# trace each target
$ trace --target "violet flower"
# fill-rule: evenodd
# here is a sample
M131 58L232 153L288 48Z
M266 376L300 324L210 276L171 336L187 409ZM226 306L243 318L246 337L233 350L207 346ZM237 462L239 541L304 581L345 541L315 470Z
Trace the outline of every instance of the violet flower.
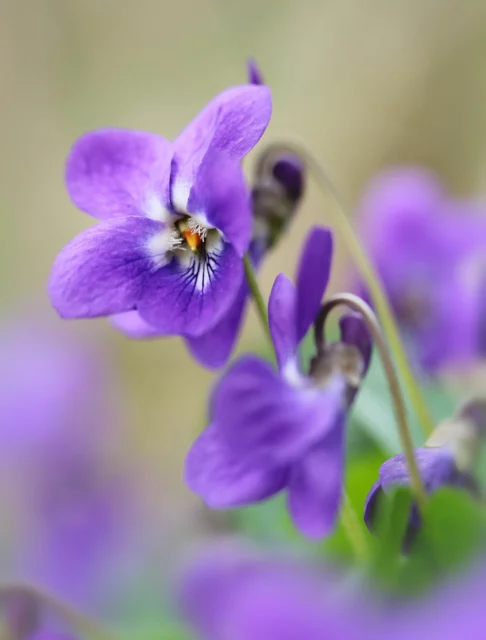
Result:
M41 631L28 638L28 640L74 640L74 636L63 634L65 633L60 633L49 631Z
M461 488L475 496L479 495L479 487L473 473L474 464L486 427L486 402L479 400L474 400L467 403L451 418L441 423L434 431L424 446L415 450L415 457L425 490L429 494L445 486ZM393 457L383 463L379 471L379 478L372 487L365 502L364 519L369 529L373 530L379 498L397 487L410 485L410 478L405 456L401 454ZM406 547L412 542L415 533L421 525L421 520L415 505L412 505L408 529L406 536Z
M407 343L415 360L424 370L432 373L442 368L465 366L477 357L481 348L481 301L486 272L484 253L486 245L486 222L484 218L486 207L472 202L455 201L448 196L435 176L427 171L416 168L399 168L386 171L372 181L365 193L360 208L361 230L364 243L378 271Z
M235 363L215 387L210 405L211 423L193 445L186 462L186 481L190 487L212 508L234 507L264 500L283 490L288 491L288 506L296 526L307 536L317 538L330 532L334 525L340 507L344 464L344 439L347 407L368 365L371 349L367 332L356 315L347 315L341 322L341 342L333 345L313 361L309 375L303 372L299 364L298 347L317 315L330 274L332 251L332 234L324 228L315 228L309 235L300 261L296 287L281 273L275 281L269 301L269 323L278 363L277 371L266 361L256 356L246 356Z
M228 89L212 100L172 143L157 135L138 131L106 129L84 134L75 145L67 162L66 183L72 200L81 209L102 221L81 233L61 251L55 262L49 284L50 300L63 318L82 318L104 316L136 310L144 323L167 335L199 336L215 325L234 303L244 276L242 258L250 243L252 222L249 198L240 164L241 159L255 146L268 124L271 113L271 97L268 87L247 85Z
M378 630L369 614L370 604L357 594L339 584L336 577L295 559L267 557L239 549L226 548L206 555L190 566L183 579L179 598L182 617L196 632L199 638L207 640L323 640L382 638L372 634Z
M294 153L274 154L270 160L264 152L258 162L252 193L253 233L248 253L254 269L258 269L267 253L274 246L285 230L293 216L304 191L304 166ZM222 317L212 328L198 336L186 336L185 341L192 356L204 366L215 369L223 366L227 361L233 349L243 322L249 294L249 286L244 278L233 302ZM135 310L113 316L112 322L115 327L131 338L142 339L152 339L161 337L166 334L145 321L138 312ZM253 60L248 65L248 75L250 84L259 85L263 84L262 76Z

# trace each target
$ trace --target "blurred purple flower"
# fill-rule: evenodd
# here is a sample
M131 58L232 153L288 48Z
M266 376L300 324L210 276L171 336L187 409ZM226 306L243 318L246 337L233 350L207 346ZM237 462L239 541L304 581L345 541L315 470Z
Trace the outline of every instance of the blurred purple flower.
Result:
M334 575L326 574L302 561L261 556L239 549L227 548L205 556L191 566L184 577L180 594L180 607L183 618L194 628L199 637L209 640L321 640L361 640L380 637L372 634L377 628L369 614L370 604L339 583Z
M67 162L66 183L72 200L80 209L102 220L99 224L83 232L64 248L55 261L49 284L50 300L63 318L74 318L104 316L137 310L143 322L168 335L198 336L208 331L222 318L237 296L243 277L242 257L250 244L252 222L250 201L239 161L257 144L271 116L271 97L268 87L246 85L228 89L212 100L172 143L157 135L136 131L108 129L85 134L75 145Z
M18 578L37 581L53 590L77 599L95 601L108 581L108 569L119 555L127 539L133 499L125 480L108 467L108 441L114 437L109 426L116 416L110 405L110 388L101 359L85 343L39 325L35 326L18 325L14 328L4 327L0 334L1 367L4 371L0 378L0 490L14 515L16 524L6 570Z
M55 632L47 631L41 631L28 638L28 640L74 640L73 636Z
M341 349L332 348L331 353L313 363L309 376L303 373L299 364L298 347L317 315L330 274L332 251L332 237L328 230L316 227L309 235L301 258L296 287L281 273L275 281L269 301L269 323L278 363L278 372L264 360L255 356L246 356L233 365L216 386L210 403L211 423L193 445L186 462L186 482L212 508L227 508L262 501L284 489L288 490L288 506L296 526L307 536L317 538L329 533L334 526L340 504L343 477L345 424L349 397L349 382L331 358L336 354L339 358ZM342 343L337 344L358 359L361 374L366 369L371 349L368 335L359 318L351 314L342 320Z
M418 168L395 168L382 173L371 182L364 195L360 208L360 226L364 243L378 271L413 356L424 369L431 372L448 367L466 365L479 354L481 335L481 300L486 280L486 263L484 256L486 245L486 205L451 200L434 175Z

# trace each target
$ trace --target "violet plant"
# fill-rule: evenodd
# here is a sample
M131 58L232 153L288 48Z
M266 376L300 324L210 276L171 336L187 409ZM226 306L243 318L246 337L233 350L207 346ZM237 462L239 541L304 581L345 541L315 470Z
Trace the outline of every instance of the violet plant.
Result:
M244 507L267 504L272 497L284 494L292 528L292 551L298 538L300 554L277 559L261 549L241 552L235 548L191 565L178 592L180 613L187 625L176 632L186 638L192 629L199 637L214 640L256 640L383 639L394 635L395 620L402 620L398 637L420 637L421 621L428 630L433 624L416 603L405 621L402 597L406 585L418 591L450 571L434 532L456 508L476 538L486 532L482 506L482 479L477 467L486 422L483 399L475 397L438 425L408 359L394 315L402 302L408 264L431 263L431 245L436 246L435 263L441 263L454 245L463 259L471 247L480 252L482 226L468 218L461 238L453 245L457 229L421 214L437 196L436 183L427 182L422 189L408 183L397 197L406 226L417 221L418 241L405 248L402 236L381 219L371 224L370 259L353 229L336 189L314 157L298 144L272 144L260 153L250 189L243 174L242 160L259 142L270 120L273 100L255 61L248 64L249 83L226 90L210 101L174 141L140 131L105 129L83 135L75 144L67 161L66 184L73 203L100 221L73 239L56 257L49 281L49 298L61 318L105 318L133 340L181 336L197 362L210 369L222 369L231 358L250 299L254 302L271 355L265 358L259 353L240 356L219 374L208 403L208 424L188 451L185 468L186 485L212 510L225 510L231 532L240 531L238 517L252 519ZM339 213L332 228L315 226L306 237L293 283L283 272L276 277L267 303L260 289L256 275L265 258L287 232L301 202L309 174L320 188L334 197ZM402 451L380 451L376 442L366 443L375 455L374 476L354 487L351 437L358 431L360 396L365 393L370 371L380 359L388 388L380 388L379 401L390 397ZM34 586L1 585L0 600L17 593L55 611L77 638L123 639ZM452 262L438 280L432 267L426 285L447 291L446 282L465 295L463 332L469 327L475 335L460 335L451 346L466 344L468 356L479 353L479 286L464 290ZM332 266L334 233L345 240L363 284L363 298L348 292L326 295ZM6 606L5 624L10 640L64 638L36 619L17 617ZM429 328L435 354L452 334L458 310L446 317L437 304ZM440 544L448 540L446 560L457 545L452 535L441 527ZM330 568L329 557L341 544L348 552L338 554L342 566ZM471 536L461 547L460 561L466 565L473 545ZM420 443L409 426L412 411L423 429ZM337 328L330 316L335 307L345 307ZM269 518L269 537L278 520Z

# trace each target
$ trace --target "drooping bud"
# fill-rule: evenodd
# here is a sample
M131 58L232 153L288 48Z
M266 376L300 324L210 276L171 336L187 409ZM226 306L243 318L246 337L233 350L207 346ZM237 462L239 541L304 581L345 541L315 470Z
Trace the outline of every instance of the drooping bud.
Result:
M252 192L255 231L254 229L254 238L264 251L273 248L288 227L299 205L305 189L305 164L297 154L281 148L276 145L268 148L260 157L257 163Z

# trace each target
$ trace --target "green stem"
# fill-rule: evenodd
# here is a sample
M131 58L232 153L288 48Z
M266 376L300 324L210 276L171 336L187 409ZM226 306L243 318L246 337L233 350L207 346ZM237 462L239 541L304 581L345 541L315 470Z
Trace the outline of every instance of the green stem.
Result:
M424 513L426 502L426 494L416 459L413 443L408 425L406 409L400 386L399 378L389 349L377 319L373 311L366 302L357 296L345 293L332 296L325 301L315 323L314 332L316 347L320 353L324 347L324 328L327 317L332 310L337 306L344 304L361 315L371 335L374 344L378 350L382 361L388 383L398 427L401 444L405 457L410 478L411 489L420 512Z
M0 585L0 597L15 593L23 594L45 604L50 609L80 632L84 638L91 638L94 640L118 640L116 636L109 631L99 626L98 622L91 619L80 613L69 605L59 600L54 596L34 586L22 583L14 582L2 583Z
M350 501L348 494L344 490L341 511L341 522L357 559L362 560L367 557L368 550L368 546L362 525Z
M244 265L245 275L253 297L257 311L259 317L267 337L268 337L273 349L273 343L270 332L268 318L267 307L257 281L249 256L247 254L244 258Z
M421 390L411 370L400 336L395 319L378 274L369 259L360 242L346 213L346 209L339 194L332 181L322 167L308 151L300 144L285 143L274 145L279 149L299 155L314 174L318 186L325 196L331 193L340 210L340 215L336 217L336 223L347 245L349 251L369 291L371 298L393 354L399 372L407 390L411 403L425 434L430 435L434 428L434 423L427 407Z

